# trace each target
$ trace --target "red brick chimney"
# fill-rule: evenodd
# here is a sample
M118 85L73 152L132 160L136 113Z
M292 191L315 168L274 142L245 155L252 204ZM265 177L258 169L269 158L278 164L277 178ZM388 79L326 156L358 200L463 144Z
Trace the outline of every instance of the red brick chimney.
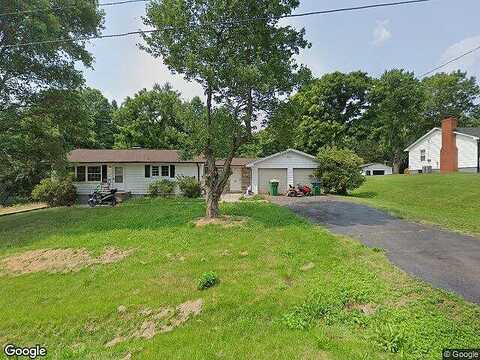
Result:
M440 171L443 173L454 172L458 170L458 150L456 144L456 136L454 132L458 124L457 119L451 117L443 120L442 123L442 145L440 157Z

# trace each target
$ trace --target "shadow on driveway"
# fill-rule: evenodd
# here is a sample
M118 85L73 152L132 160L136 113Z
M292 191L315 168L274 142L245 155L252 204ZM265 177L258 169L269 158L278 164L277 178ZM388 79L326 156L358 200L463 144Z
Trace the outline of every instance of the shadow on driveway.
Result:
M333 197L327 197L299 198L290 199L283 197L269 198L272 202L288 207L296 213L324 226L335 233L355 238L370 247L384 248L388 257L392 262L408 273L424 280L437 287L456 292L472 302L480 303L480 239L426 225L414 223L391 216L382 211L364 205Z

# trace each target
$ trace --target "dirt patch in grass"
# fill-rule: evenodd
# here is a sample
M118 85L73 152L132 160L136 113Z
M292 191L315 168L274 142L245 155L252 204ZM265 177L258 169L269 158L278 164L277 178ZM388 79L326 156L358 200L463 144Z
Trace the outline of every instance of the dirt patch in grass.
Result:
M201 299L194 300L185 302L177 306L176 308L170 307L161 308L155 311L151 309L143 309L138 312L135 317L141 321L140 326L128 335L119 335L114 338L105 344L105 347L112 347L121 342L135 338L151 339L158 333L164 333L172 331L186 322L192 317L200 314L203 306L203 300ZM130 322L136 320L128 317Z
M361 304L353 303L349 303L345 306L347 310L357 310L364 314L365 315L373 315L376 311L376 307L371 304Z
M245 224L249 219L246 217L229 216L225 215L226 216L221 216L217 218L200 218L193 222L196 227L203 227L209 225L218 225L227 228L241 225Z
M97 257L92 257L89 251L84 248L74 249L43 249L30 251L3 259L0 263L0 267L3 271L3 274L14 275L14 276L31 273L42 272L59 273L76 272L86 267L98 264L108 264L120 261L131 254L134 250L123 250L112 247L105 249L104 253Z

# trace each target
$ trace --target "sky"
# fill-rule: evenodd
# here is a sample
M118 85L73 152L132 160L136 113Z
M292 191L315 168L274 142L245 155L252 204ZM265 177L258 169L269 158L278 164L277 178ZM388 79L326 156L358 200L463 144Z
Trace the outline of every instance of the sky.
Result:
M310 68L316 77L334 71L349 72L359 70L367 72L373 76L380 76L386 69L403 68L419 75L467 51L480 45L480 28L478 18L480 11L480 0L436 0L426 3L313 16L282 20L298 29L305 28L307 40L311 41L312 47L302 52L296 60ZM138 48L137 44L143 40L137 36L121 38L94 40L87 46L96 59L92 69L84 69L87 85L101 90L107 98L121 103L127 96L132 96L141 89L168 82L187 100L195 96L204 96L199 84L186 82L181 75L171 73L159 58L155 58ZM132 3L123 5L105 7L106 14L104 34L114 33L145 29L141 19L145 12L145 3ZM293 13L323 10L393 1L387 0L300 0L301 4ZM459 69L480 79L480 50L442 69L447 72Z

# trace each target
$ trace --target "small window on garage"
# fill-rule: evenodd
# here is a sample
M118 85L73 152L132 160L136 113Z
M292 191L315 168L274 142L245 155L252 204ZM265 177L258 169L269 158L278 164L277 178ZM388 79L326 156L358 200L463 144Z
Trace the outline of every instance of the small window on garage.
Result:
M423 149L421 150L420 151L420 161L425 161L426 159L426 151L427 150Z
M373 174L374 176L385 175L385 171L383 170L373 170Z

